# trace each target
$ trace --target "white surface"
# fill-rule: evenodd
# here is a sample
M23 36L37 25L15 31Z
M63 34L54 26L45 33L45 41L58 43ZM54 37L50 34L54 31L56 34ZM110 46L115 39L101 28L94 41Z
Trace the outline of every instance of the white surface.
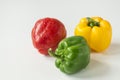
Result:
M118 0L58 0L7 0L0 0L0 80L120 80L120 27L120 1ZM67 30L68 36L72 36L75 25L79 22L80 18L85 17L87 16L100 16L110 21L113 29L113 36L111 46L104 52L103 53L105 54L92 54L90 63L87 67L87 68L80 72L73 75L67 75L61 72L55 67L54 62L55 59L41 55L37 52L37 51L33 46L31 40L31 30L33 27L35 22L39 19L45 17L53 17L58 19L62 21L65 25Z

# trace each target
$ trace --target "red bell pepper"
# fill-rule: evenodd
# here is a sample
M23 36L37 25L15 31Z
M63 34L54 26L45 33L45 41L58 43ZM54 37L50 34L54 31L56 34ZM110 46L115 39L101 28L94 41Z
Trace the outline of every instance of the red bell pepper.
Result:
M47 18L49 17L41 19L36 22L34 27L33 28L31 33L32 37L32 41L35 48L38 49L38 50L41 54L48 55L48 49L51 48L53 49L51 50L55 50L57 48L58 44L62 39L66 37L66 30L63 24L63 23L58 20L54 18Z

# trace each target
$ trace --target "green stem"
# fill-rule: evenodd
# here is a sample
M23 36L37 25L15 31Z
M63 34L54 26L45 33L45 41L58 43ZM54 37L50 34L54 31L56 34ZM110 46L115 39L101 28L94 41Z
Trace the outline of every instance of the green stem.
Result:
M53 53L53 51L50 47L48 50L48 54L53 57L59 58L60 57L56 55L54 51Z
M99 27L100 26L99 22L96 21L89 17L87 17L88 22L88 26L92 27L97 26Z

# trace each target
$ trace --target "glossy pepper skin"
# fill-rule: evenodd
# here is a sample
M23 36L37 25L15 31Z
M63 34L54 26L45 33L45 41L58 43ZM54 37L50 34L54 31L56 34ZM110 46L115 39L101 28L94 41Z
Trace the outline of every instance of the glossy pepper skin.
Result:
M71 36L73 37L69 37L64 39L59 43L58 47L55 52L54 51L53 53L51 49L49 49L49 53L51 56L55 56L57 58L55 62L56 67L58 68L63 72L68 74L72 74L77 72L81 70L87 66L89 62L90 58L90 49L86 41L83 37L79 36Z
M111 42L112 34L112 29L110 23L106 20L105 20L100 17L85 17L87 18L82 18L79 23L76 27L74 33L76 36L83 36L87 41L91 49L97 52L99 52L103 51L108 48Z
M38 50L41 54L48 55L48 49L51 48L54 50L57 48L59 42L66 37L66 31L65 27L62 22L61 22L58 20L54 18L50 18L49 17L41 19L36 22L34 27L33 27L31 35L32 35L32 41L35 48L38 49Z

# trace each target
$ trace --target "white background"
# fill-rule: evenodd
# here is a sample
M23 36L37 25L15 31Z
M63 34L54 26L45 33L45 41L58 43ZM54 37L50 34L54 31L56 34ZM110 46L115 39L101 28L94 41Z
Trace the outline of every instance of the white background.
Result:
M0 80L120 80L120 1L118 0L7 0L0 0ZM113 31L112 41L110 47L105 51L101 53L103 54L92 54L90 64L83 70L82 71L72 75L67 75L61 72L55 67L54 62L56 60L50 57L46 57L38 53L38 51L33 47L31 39L31 31L36 21L41 18L48 17L53 17L58 19L63 22L67 30L67 36L72 36L76 25L82 17L86 17L88 16L100 16L107 20L111 23Z

